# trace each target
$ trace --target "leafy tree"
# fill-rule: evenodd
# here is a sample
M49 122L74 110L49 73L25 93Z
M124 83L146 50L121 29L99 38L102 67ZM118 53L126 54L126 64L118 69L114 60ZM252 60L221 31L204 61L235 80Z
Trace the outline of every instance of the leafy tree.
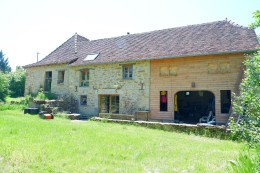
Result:
M240 89L240 96L235 96L233 104L234 108L234 112L241 116L241 120L237 123L232 122L231 127L234 139L238 139L247 141L250 145L252 144L259 143L260 139L260 82L260 50L256 53L252 54L248 56L245 62L246 69L244 74L245 76L241 84Z
M2 72L0 70L0 101L5 101L6 96L7 98L8 92L8 76Z
M260 27L260 10L258 10L253 13L253 17L255 20L255 22L251 23L249 26L250 28L255 29L259 27Z
M3 73L10 72L11 71L11 67L9 65L8 58L6 58L5 60L4 55L2 51L0 51L0 71L5 72Z
M245 140L245 141L249 142L249 146L256 144L260 145L260 103L260 49L256 53L249 55L244 63L246 67L245 75L240 87L240 95L234 97L233 107L235 112L241 116L241 120L237 123L232 120L231 127L234 140L235 139ZM260 10L258 10L253 13L253 17L256 21L252 23L248 26L254 29L260 27Z
M24 96L25 80L25 72L23 68L19 66L17 66L15 72L11 72L9 75L9 84L10 96L13 97L19 97Z
M253 23L249 24L249 27L253 29L259 28L260 26L260 10L256 10L258 11L253 12L253 17L255 20ZM260 35L258 35L257 38L260 44Z

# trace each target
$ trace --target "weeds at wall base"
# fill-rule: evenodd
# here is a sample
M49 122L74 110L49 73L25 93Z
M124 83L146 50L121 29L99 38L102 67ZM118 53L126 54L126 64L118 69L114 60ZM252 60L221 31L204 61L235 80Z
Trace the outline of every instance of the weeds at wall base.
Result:
M94 117L89 120L95 121L99 121L109 123L117 123L131 125L146 127L152 129L156 129L165 131L182 133L198 135L208 137L222 139L230 139L230 131L224 126L202 126L185 124L167 123L152 122L146 121L136 121L122 120L110 119L95 117Z

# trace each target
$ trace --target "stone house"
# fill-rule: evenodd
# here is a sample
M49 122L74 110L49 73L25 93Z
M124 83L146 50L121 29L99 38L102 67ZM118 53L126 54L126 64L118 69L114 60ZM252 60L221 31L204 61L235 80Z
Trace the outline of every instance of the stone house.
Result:
M150 110L150 119L173 120L177 119L189 122L197 122L200 116L207 114L209 110L213 111L218 123L224 123L227 119L228 113L231 107L231 92L238 92L238 87L242 79L244 54L255 51L258 44L254 30L239 26L226 21L208 23L161 30L136 34L128 34L124 36L95 40L91 41L79 35L75 34L41 61L25 66L27 72L25 93L36 93L41 86L46 92L50 91L59 95L71 95L78 101L78 113L89 115L98 115L98 113L131 114L139 110Z

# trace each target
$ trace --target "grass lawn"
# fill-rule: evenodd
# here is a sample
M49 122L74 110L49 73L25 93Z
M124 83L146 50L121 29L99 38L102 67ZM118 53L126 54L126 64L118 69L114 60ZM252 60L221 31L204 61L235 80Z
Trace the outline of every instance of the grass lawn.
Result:
M0 172L56 172L54 173L63 172L186 172L227 172L228 160L232 160L236 159L243 146L234 142L190 135L163 131L134 126L91 121L81 122L73 122L67 119L57 118L53 120L44 120L40 119L35 115L25 115L21 112L13 110L11 111L0 111Z

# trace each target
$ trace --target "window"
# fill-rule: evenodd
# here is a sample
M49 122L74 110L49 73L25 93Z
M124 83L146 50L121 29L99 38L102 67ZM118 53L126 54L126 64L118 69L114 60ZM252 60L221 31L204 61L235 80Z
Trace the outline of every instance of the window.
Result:
M216 74L225 73L229 73L230 71L230 63L228 62L223 62L221 63L209 63L208 66L208 73L211 74Z
M80 95L80 104L84 106L88 105L87 104L87 96L86 95L82 95L81 97Z
M160 75L163 76L168 76L169 74L169 68L167 67L160 67Z
M83 70L85 71L81 71L80 76L80 86L83 87L88 87L89 85L89 71L87 70Z
M103 113L119 113L119 96L117 95L100 95L100 112Z
M177 74L177 67L172 66L168 66L166 67L160 67L160 76L176 76Z
M95 60L99 54L88 54L84 60L82 61L86 61Z
M45 73L45 78L44 87L44 91L47 92L51 91L52 76L52 71L48 71L46 72Z
M58 71L58 78L57 83L59 84L63 84L64 82L65 71Z
M229 90L222 90L220 91L221 97L221 113L229 113L229 112L231 105L231 91Z
M167 97L167 91L160 91L160 111L167 111L168 109L167 108L168 104Z
M124 65L122 66L123 70L123 79L132 79L133 77L133 65Z

